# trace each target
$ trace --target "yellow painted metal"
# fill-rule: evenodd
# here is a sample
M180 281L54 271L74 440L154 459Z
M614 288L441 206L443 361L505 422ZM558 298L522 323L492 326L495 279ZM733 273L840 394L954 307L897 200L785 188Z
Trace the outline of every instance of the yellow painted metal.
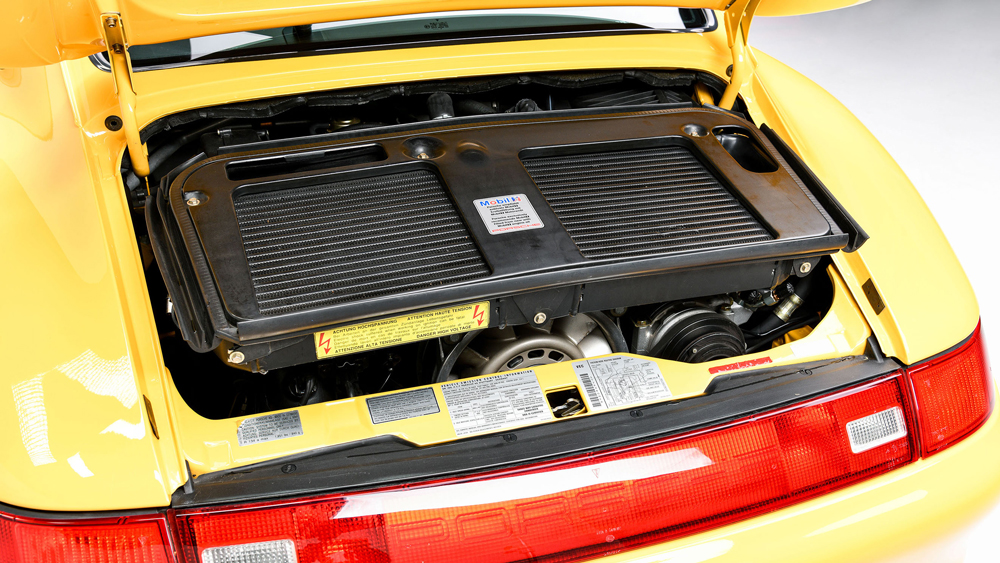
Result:
M194 474L223 470L338 443L343 443L387 435L394 435L419 445L428 445L453 440L457 437L444 407L440 413L375 425L368 413L365 398L355 398L298 408L303 430L302 436L240 447L237 441L237 429L246 417L223 420L208 420L191 411L174 389L174 415L186 458ZM741 358L742 362L769 359L768 365L782 365L863 353L870 331L857 310L857 306L836 270L830 268L827 273L834 285L834 300L830 311L809 335L792 343ZM730 365L734 360L721 360L700 364L689 364L664 360L656 360L675 399L700 395L714 377L710 370L718 366ZM533 367L545 392L579 385L570 363L564 363ZM434 389L439 405L445 405L439 384L426 386Z
M147 177L150 171L146 149L140 138L139 127L136 118L136 96L131 79L132 72L128 52L129 45L120 16L114 13L104 13L101 17L105 42L108 47L107 54L121 113L122 127L129 149L130 159L134 172L140 177Z
M839 563L861 561L868 563L961 563L965 558L966 537L1000 499L1000 412L996 412L978 432L950 449L866 482L779 511L685 538L624 553L611 553L601 562L616 563L656 563L687 562L740 563L764 561L771 563Z
M105 50L101 42L99 11L92 0L69 0L57 3L49 0L4 0L0 9L0 67L35 67L88 56Z
M94 129L81 120L90 105L114 100L99 90L109 86L106 73L96 84L59 65L26 69L0 77L0 240L0 259L6 275L0 277L0 354L4 363L0 375L0 473L0 502L46 510L97 510L163 506L183 480L180 458L166 403L163 369L133 229L116 166L125 142L121 134ZM161 439L152 437L142 396L149 397ZM86 93L79 90L89 85L96 88ZM102 124L105 115L93 117Z
M726 43L725 30L701 34L637 35L469 44L461 47L436 47L376 51L187 67L134 73L133 84L139 95L138 120L142 127L157 118L188 109L252 99L342 88L481 75L583 69L634 68L695 68L723 77L732 59Z
M703 83L697 82L694 87L694 98L699 104L706 105L704 104L714 105L715 101L714 97L710 90Z
M136 44L150 44L223 33L333 21L439 11L506 8L630 5L690 7L726 10L729 0L548 0L436 0L429 2L413 2L409 0L332 0L320 3L308 0L102 0L68 0L56 3L51 0L6 0L0 15L0 67L33 67L84 57L104 51L99 14L105 11L123 15L127 21L127 32ZM833 9L859 3L858 0L764 0L762 15L788 15Z
M764 0L755 15L764 17L775 16L789 16L807 14L844 8L865 3L870 0Z
M866 128L840 103L814 83L765 54L756 51L757 67L752 84L742 93L755 121L772 126L798 153L872 238L856 253L835 255L834 259L886 353L910 364L943 351L969 335L978 323L979 311L973 290L949 244L925 204L903 172ZM860 288L870 278L885 301L885 310L876 315Z

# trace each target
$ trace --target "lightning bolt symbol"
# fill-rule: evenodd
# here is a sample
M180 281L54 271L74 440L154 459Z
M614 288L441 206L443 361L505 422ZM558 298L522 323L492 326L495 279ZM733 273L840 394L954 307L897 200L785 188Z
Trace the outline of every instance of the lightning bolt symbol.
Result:
M319 342L318 346L324 348L325 353L329 354L331 346L331 339L324 333L320 333Z
M484 321L483 316L484 318L485 310L480 312L480 306L476 305L473 316L474 319L477 319L478 326L481 326Z

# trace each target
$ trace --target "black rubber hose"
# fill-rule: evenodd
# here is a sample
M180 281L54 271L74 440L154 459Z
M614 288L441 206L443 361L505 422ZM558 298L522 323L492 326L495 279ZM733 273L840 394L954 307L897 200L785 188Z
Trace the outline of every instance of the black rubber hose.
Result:
M505 112L508 113L531 112L541 111L540 106L533 100L529 98L525 98L516 103L516 104Z
M455 103L455 107L459 115L484 115L497 113L497 110L490 105L473 99L462 99Z
M149 169L151 173L161 165L181 148L199 138L203 134L210 130L215 129L231 120L227 118L213 122L203 127L177 138L162 146L152 153L149 157ZM130 171L125 180L126 185L131 192L140 186L141 182L139 178L134 172Z
M442 92L435 92L428 97L427 104L427 109L431 119L441 119L450 118L455 116L455 111L452 99L449 94Z
M613 352L620 353L625 353L629 352L628 345L621 330L618 326L609 316L602 312L591 312L585 314L596 322L608 340Z
M819 322L822 316L818 313L814 313L809 316L789 319L789 322L767 333L753 337L753 344L748 344L746 354L752 354L769 348L773 341L794 330Z

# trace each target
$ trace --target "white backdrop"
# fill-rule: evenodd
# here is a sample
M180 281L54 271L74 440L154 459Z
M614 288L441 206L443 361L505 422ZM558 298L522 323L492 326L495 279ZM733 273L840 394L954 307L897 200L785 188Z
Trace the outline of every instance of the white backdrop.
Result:
M994 367L1000 359L1000 307L997 302L1000 216L1000 193L997 169L1000 164L1000 110L1000 32L1000 2L993 0L872 0L868 4L821 14L783 18L755 18L750 34L750 44L805 74L840 100L870 129L903 168L933 212L975 287ZM1000 562L1000 506L974 533L965 563ZM948 307L946 287L928 298L927 307Z

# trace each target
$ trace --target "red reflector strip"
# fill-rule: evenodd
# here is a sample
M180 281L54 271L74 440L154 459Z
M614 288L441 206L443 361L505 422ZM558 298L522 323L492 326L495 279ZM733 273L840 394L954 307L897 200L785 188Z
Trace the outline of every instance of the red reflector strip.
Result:
M763 365L771 364L773 360L769 357L763 357L714 367L709 369L709 373L714 375L719 373L737 370L740 370Z
M682 536L781 508L890 470L913 460L912 433L853 454L847 424L894 408L910 415L898 375L791 407L698 432L649 443L482 475L367 492L234 507L177 511L181 547L188 563L199 561L205 549L254 542L293 540L299 562L338 561L404 563L426 561L441 563L475 560L479 563L522 561L577 561Z
M926 456L941 450L968 436L983 424L992 412L995 400L991 375L986 350L979 326L969 339L957 349L940 357L907 369L918 407L917 416L920 428L922 452Z
M69 521L58 522L23 518L0 513L0 563L58 563L75 562L98 563L167 563L173 561L172 555L168 555L169 547L167 540L165 519L160 516L127 517L118 519Z

